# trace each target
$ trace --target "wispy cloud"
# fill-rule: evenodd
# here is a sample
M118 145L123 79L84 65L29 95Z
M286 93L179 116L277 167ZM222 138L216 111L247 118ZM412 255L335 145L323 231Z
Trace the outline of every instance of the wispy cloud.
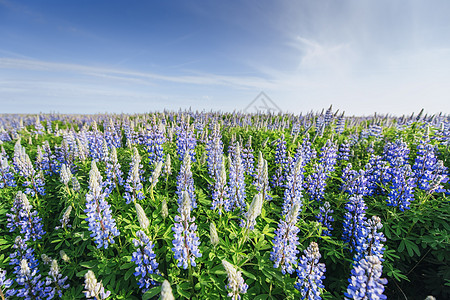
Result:
M199 72L192 75L175 75L173 76L147 72L142 72L100 67L95 67L77 64L59 63L38 60L34 60L10 58L0 58L0 69L24 70L48 72L66 72L74 74L80 74L126 81L138 81L144 84L152 84L159 81L184 84L205 85L214 85L231 86L235 88L267 88L273 84L269 80L259 77L254 77L232 76L203 73Z

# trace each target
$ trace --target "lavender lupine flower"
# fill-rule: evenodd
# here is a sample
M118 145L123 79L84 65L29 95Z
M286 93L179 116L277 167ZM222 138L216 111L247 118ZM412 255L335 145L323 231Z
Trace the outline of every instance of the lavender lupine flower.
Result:
M106 179L104 183L103 184L105 188L105 192L106 192L108 196L112 191L120 185L123 185L124 180L123 179L123 172L122 172L120 163L118 161L116 148L112 145L111 148L110 154L108 160L106 160Z
M20 174L25 177L25 181L22 185L27 187L25 191L26 194L30 194L33 196L36 194L45 195L44 182L42 174L36 171L33 166L29 157L24 147L21 147L20 143L15 145L14 160L14 164Z
M17 249L9 255L11 260L10 260L9 264L15 267L13 273L17 275L19 273L20 269L20 264L22 260L22 259L26 259L28 261L30 268L34 269L38 267L38 262L34 255L34 250L33 248L29 248L25 241L21 236L17 236L14 243L13 248L13 249Z
M0 268L0 297L5 300L6 300L15 295L16 294L16 290L10 288L13 283L14 282L10 279L6 279L6 271Z
M105 291L104 287L101 281L99 283L97 280L94 273L90 270L88 270L88 271L85 275L85 291L83 291L83 292L88 300L89 299L93 298L96 300L103 300L109 297L111 293L110 291Z
M290 166L291 164L290 170L287 174L286 183L286 188L284 194L284 201L282 209L282 216L286 215L294 204L297 203L302 207L302 194L303 172L303 162L301 158L300 158L295 162L295 166L291 161ZM289 160L292 161L292 159Z
M231 207L237 207L241 209L241 212L246 206L245 197L246 197L244 177L244 169L241 158L240 149L239 143L236 143L234 153L231 158L229 156L229 161L230 163L228 193Z
M103 133L98 130L97 127L97 123L94 121L92 124L92 131L89 131L87 135L88 143L89 155L93 160L102 161L103 159L103 146L104 140Z
M381 278L382 274L382 264L380 260L377 256L367 256L360 260L358 264L355 265L351 272L351 277L349 280L349 285L345 294L346 300L353 299L388 299L384 294L383 296L384 287L387 283L386 278Z
M277 142L277 146L275 152L275 163L277 167L275 174L273 175L272 182L272 186L275 187L282 187L284 186L285 178L285 172L288 166L287 156L286 143L285 139L283 134L276 142Z
M226 289L230 289L229 290L228 296L233 300L238 300L242 299L240 294L244 294L247 292L248 286L244 281L243 277L242 276L241 271L237 271L235 267L232 264L225 260L222 260L222 263L227 273L228 279L228 284L226 285Z
M394 142L389 142L385 145L384 152L384 159L392 165L390 166L401 166L407 163L410 151L407 144L401 139L399 139Z
M102 178L98 170L94 160L93 159L90 173L89 190L86 196L86 209L84 210L87 216L86 218L89 224L89 229L94 240L97 245L97 248L103 247L106 249L108 245L114 243L114 237L119 235L115 220L112 218L110 206L105 199L105 194L102 188Z
M320 211L316 218L322 225L322 226L328 228L324 230L323 229L322 234L324 236L332 236L331 231L333 230L332 223L334 220L333 216L331 215L334 211L330 208L330 204L327 200L319 209Z
M60 180L64 185L68 186L69 181L70 181L73 176L71 172L70 168L66 167L65 163L64 165L63 163L60 170Z
M219 175L214 183L214 190L212 194L212 205L211 209L218 209L219 215L223 214L222 213L222 208L226 211L232 211L233 207L231 202L229 201L228 194L228 187L226 181L226 172L224 162L222 159Z
M149 161L149 165L153 167L160 161L164 163L164 158L163 145L166 141L164 124L160 123L156 125L156 119L154 119L152 126L147 128L148 133L145 141L146 149L148 153Z
M208 173L213 179L217 181L218 177L220 177L221 167L223 160L223 143L221 139L220 126L218 123L214 123L214 126L206 145L207 159Z
M381 230L383 226L381 220L378 216L372 216L372 218L364 222L364 234L359 237L358 248L356 252L356 256L354 258L355 262L357 262L365 256L376 256L381 260L379 261L384 261L383 257L384 251L384 246L382 242L386 242L386 238Z
M45 283L46 286L44 290L46 294L47 299L52 299L57 295L61 299L62 295L63 290L67 289L71 285L64 283L66 282L68 278L67 276L63 277L63 276L60 272L60 270L58 264L56 260L52 260L50 270L48 274L50 276L45 278L46 282Z
M199 251L200 240L196 233L197 227L195 223L195 217L191 217L191 201L187 192L182 192L183 199L181 204L178 209L179 215L175 216L174 220L176 222L172 228L174 232L174 239L172 242L174 246L172 250L174 253L174 258L178 261L177 266L186 269L190 266L194 267L196 266L195 257L201 257L202 255Z
M319 161L319 163L324 165L325 172L328 174L334 171L335 163L336 165L337 155L337 149L335 145L330 141L332 140L327 140L327 143L322 147L320 156Z
M13 187L17 187L13 172L12 171L8 163L8 158L1 155L0 156L0 188Z
M56 156L52 153L50 145L48 141L47 140L43 142L42 148L43 152L42 153L42 158L41 162L42 166L42 170L44 170L46 175L50 175L54 173L57 173L58 168L57 163Z
M177 177L177 189L176 193L178 197L177 201L180 206L183 200L183 192L187 192L191 201L191 209L197 207L193 177L191 169L191 155L185 155L181 166L180 171Z
M415 179L412 172L409 163L404 165L396 165L388 170L391 178L391 184L389 187L389 192L386 199L388 207L389 206L399 207L400 211L404 211L406 209L410 209L410 205L411 201L414 201L414 193Z
M142 191L143 190L143 186L141 182L141 177L140 175L142 167L141 163L141 158L137 150L134 146L132 160L130 164L130 170L125 185L125 193L123 197L126 201L126 204L131 204L129 203L134 202L137 200L143 200L145 197Z
M296 249L299 243L297 234L300 230L296 225L300 208L300 203L295 203L291 208L284 220L280 219L278 227L275 231L275 237L273 241L273 249L270 254L270 258L274 263L274 268L281 266L281 272L284 274L289 273L291 275L297 265L297 254L300 252Z
M169 281L165 280L164 281L161 288L160 300L175 300L174 295L173 297L172 289L170 285Z
M342 239L350 245L350 251L357 251L359 248L360 237L365 235L365 230L364 223L366 219L365 214L366 206L363 199L361 195L356 195L351 197L345 206L345 209L348 211L344 214L343 229L343 235Z
M430 144L425 141L421 141L417 148L418 149L416 158L412 169L414 172L415 180L417 187L428 192L441 192L446 191L442 188L441 183L446 183L448 180L447 174L447 170L442 161L438 160L436 155L437 147Z
M255 225L256 225L256 219L261 213L263 201L262 195L258 193L258 194L255 195L253 200L250 205L247 212L244 214L245 220L241 220L241 227L245 227L248 230L253 230Z
M345 119L343 115L341 117L340 116L336 122L336 126L335 130L338 135L339 133L339 135L343 133L345 129Z
M312 159L315 159L317 155L316 151L312 145L311 141L309 139L309 135L307 134L303 140L301 145L298 146L296 153L294 157L294 161L296 161L301 157L304 166L309 163Z
M176 133L177 137L176 143L178 156L180 161L183 161L186 152L190 153L191 161L195 162L195 149L197 142L194 133L193 127L189 126L188 122L183 122L177 129Z
M342 175L342 180L344 181L342 185L342 190L352 195L360 195L365 196L370 194L371 190L369 190L369 179L366 171L362 169L358 171L352 169L352 165L350 162L344 169Z
M31 239L34 241L41 239L45 232L43 229L42 220L38 215L38 213L30 204L25 194L19 191L16 196L10 214L7 214L8 218L8 222L7 227L12 233L16 228L20 228L20 232L23 236L24 240L27 241Z
M73 227L69 224L70 218L70 214L72 210L72 206L68 206L63 215L62 219L60 219L61 225L62 226L57 226L56 225L55 230L57 230L61 228L68 228Z
M324 287L322 281L325 277L324 275L326 268L324 263L319 263L319 260L321 257L317 243L311 242L307 249L304 250L304 255L300 258L299 262L299 266L297 270L298 280L296 284L295 283L295 288L301 292L302 299L314 300L318 300L322 299L321 297L322 291Z
M262 197L264 201L268 201L272 200L272 196L269 194L270 188L269 182L268 167L267 161L264 159L261 152L259 152L258 163L256 172L254 176L254 183L253 183L257 191L262 194Z
M72 188L75 192L79 192L81 188L78 180L76 177L72 177Z
M379 138L381 137L383 133L382 132L382 128L379 124L375 124L373 123L369 125L369 132L370 136L377 137L375 138Z
M381 156L375 155L371 155L369 162L365 167L367 180L367 186L369 190L368 195L380 192L385 192L380 187L385 186L389 183L390 178L389 171L390 167L388 162L383 160Z
M350 158L350 143L346 142L345 142L341 144L340 143L338 155L338 160L343 161L348 161Z
M153 286L156 285L155 281L148 275L153 274L159 274L158 268L158 264L156 261L156 256L153 250L154 245L143 231L141 230L136 232L137 239L133 239L133 243L136 249L136 250L132 255L131 261L135 262L136 266L134 276L138 278L138 285L140 289L141 287L143 293L144 293Z
M242 161L244 166L245 174L252 175L253 175L254 171L254 159L253 150L251 144L252 137L250 135L246 145L242 149L241 153Z
M17 297L23 298L28 300L41 299L49 299L44 290L44 281L40 280L41 276L38 272L37 268L35 268L28 263L27 259L22 259L20 262L19 270L17 274L17 278L16 280L19 285L24 287L17 290Z

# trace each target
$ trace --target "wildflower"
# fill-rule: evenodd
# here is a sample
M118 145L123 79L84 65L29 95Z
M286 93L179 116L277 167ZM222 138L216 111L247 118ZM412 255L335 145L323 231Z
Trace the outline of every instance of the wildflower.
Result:
M284 199L282 215L286 215L290 210L295 203L299 203L300 207L302 206L302 194L303 170L302 159L300 158L295 162L295 166L290 168L291 169L287 176L286 184L286 188L284 194ZM292 166L292 159L290 159L291 163Z
M360 237L364 235L364 223L366 219L365 214L366 206L363 199L361 195L351 196L344 208L348 211L344 214L343 229L343 235L342 239L350 245L351 251L355 251L359 249L358 244L361 240L360 241Z
M64 250L60 250L60 256L63 261L67 263L71 260L70 259L68 255L66 254Z
M324 287L322 280L326 277L324 276L325 270L325 264L318 262L321 257L317 243L311 242L308 248L304 251L304 255L300 259L299 263L299 267L297 271L298 279L297 283L295 284L295 288L299 290L302 296L302 299L320 300L322 291Z
M84 210L87 216L86 218L89 224L89 229L94 240L97 245L97 248L103 247L106 249L110 243L114 243L114 237L119 235L115 220L112 218L110 206L105 199L105 194L102 189L102 178L97 168L94 160L93 159L90 173L89 190L86 196L86 209Z
M46 277L46 281L45 283L47 287L44 288L47 298L47 299L51 299L57 294L60 299L62 296L62 291L68 288L69 284L64 283L66 282L68 278L67 276L63 277L63 276L60 272L60 270L58 264L56 260L52 260L51 265L51 267L49 273L48 272L49 277Z
M112 192L115 187L116 189L119 185L123 185L123 172L122 172L120 163L118 161L116 148L113 146L111 146L111 150L109 158L106 162L106 179L104 183L103 184L108 195Z
M316 218L322 225L322 226L327 228L328 229L323 230L322 235L327 236L331 236L331 232L333 228L331 223L335 220L334 219L331 214L334 212L330 207L330 203L328 201L324 203L324 205L319 208L320 211Z
M256 219L261 213L263 201L261 194L256 194L248 209L248 210L245 214L246 221L242 220L241 221L241 226L245 227L247 229L253 230L255 225L256 225Z
M161 288L161 295L160 300L173 300L175 299L173 295L171 286L170 285L169 281L165 280L164 281Z
M194 129L190 126L188 122L183 122L182 120L182 124L177 127L176 133L177 137L176 143L178 156L180 161L183 161L185 158L185 152L189 153L191 157L190 157L193 162L195 162L195 149L197 142L194 136Z
M174 253L174 258L178 261L177 266L186 269L190 266L196 267L195 257L201 257L202 255L199 251L198 247L200 244L199 238L196 233L197 227L195 223L195 217L190 217L191 209L191 201L187 192L182 192L183 199L181 204L178 209L180 215L175 216L175 223L172 229L174 232L174 239L172 242L174 247L171 249Z
M257 169L255 175L254 185L255 185L257 191L261 193L264 201L269 201L273 199L269 193L270 189L269 183L268 168L268 166L267 161L264 159L261 152L259 152Z
M126 204L131 204L129 203L134 202L137 200L143 200L145 197L142 192L143 186L141 182L140 173L142 166L140 163L141 162L141 158L136 148L133 148L133 152L132 161L130 164L130 170L125 185L125 189L126 191L123 197L126 201Z
M239 207L242 211L246 206L245 197L246 197L244 177L244 169L241 158L240 151L239 143L236 143L234 154L230 159L229 183L228 188L229 191L228 196L229 194L230 207Z
M141 205L135 202L135 207L137 214L138 219L140 226L143 230L147 230L150 224L149 220L146 215L145 212L141 206Z
M15 180L14 175L8 163L8 159L2 155L0 155L0 188L10 187L14 187L17 186Z
M163 164L162 160L158 161L156 166L152 173L152 175L150 179L151 184L151 188L154 188L156 185L158 181L159 176L160 176Z
M236 300L240 300L241 298L240 294L244 294L247 292L248 286L244 281L243 277L242 276L241 271L237 271L235 267L232 264L225 260L222 260L222 263L227 273L228 279L228 283L225 288L229 289L229 291L228 296L232 298L230 299Z
M212 194L212 205L211 209L218 209L219 215L223 214L222 213L222 208L226 211L232 211L232 206L229 200L228 195L228 187L226 183L226 172L225 167L223 159L220 166L220 170L218 174L214 183L214 190Z
M60 172L60 179L63 184L67 186L73 175L72 174L70 168L66 167L66 165L64 164L62 164Z
M300 208L300 203L294 203L285 217L285 220L281 219L279 222L278 227L275 231L275 237L273 241L273 248L269 258L274 262L274 268L281 266L281 272L284 274L288 273L291 274L294 270L293 266L297 266L297 254L300 252L296 249L299 243L297 234L300 230L296 225Z
M55 230L57 230L61 228L70 228L71 226L72 225L68 224L70 220L70 214L72 210L72 206L68 206L65 211L62 218L61 220L60 218L61 226L59 226L55 227Z
M219 239L216 227L214 222L211 222L210 225L210 241L213 246L215 246L219 243Z
M4 296L5 298L3 299L7 299L10 297L14 296L16 292L16 290L10 288L13 283L14 282L10 279L6 279L6 271L0 268L0 296Z
M208 172L213 179L217 181L220 174L220 169L223 162L223 144L221 140L220 125L215 122L213 128L206 145L207 160Z
M352 276L349 280L349 285L345 294L346 298L344 299L388 299L384 294L383 296L384 287L387 283L386 278L381 278L382 274L382 267L381 260L376 256L366 256L357 264L355 264L351 272Z
M272 179L272 185L275 187L282 187L284 184L285 178L285 174L284 174L287 169L288 165L287 157L286 142L283 134L277 141L276 139L277 145L275 152L275 163L278 167Z
M96 278L94 273L90 270L88 270L88 271L85 275L85 289L84 293L87 299L88 298L94 298L97 300L103 300L110 296L111 292L109 291L105 291L102 282L98 282Z
M195 191L192 171L191 170L191 155L185 155L181 167L179 175L177 177L177 189L176 193L178 197L177 201L180 206L183 200L183 192L187 192L191 200L191 208L196 208L197 206L195 195Z
M49 299L44 291L44 281L40 280L41 276L38 272L37 268L29 265L27 259L22 259L20 262L19 271L17 274L17 278L16 280L19 285L24 287L17 290L17 297L29 299Z
M155 260L156 256L153 250L154 245L153 244L145 233L141 230L136 232L137 239L133 239L133 243L136 249L136 250L132 255L131 261L135 262L136 266L134 276L136 277L140 277L138 280L138 285L141 289L144 294L148 289L156 284L154 280L148 275L153 274L159 274L158 268L158 264Z
M169 214L168 210L167 201L165 199L162 201L161 208L161 215L164 217L162 218L167 218Z

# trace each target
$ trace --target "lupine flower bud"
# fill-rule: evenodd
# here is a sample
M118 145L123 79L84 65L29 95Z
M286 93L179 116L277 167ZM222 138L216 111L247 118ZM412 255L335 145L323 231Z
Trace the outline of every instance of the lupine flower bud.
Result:
M226 288L230 290L228 294L228 296L232 298L233 300L237 300L241 299L241 298L240 294L244 294L247 292L248 286L243 280L241 272L236 270L236 269L232 264L225 260L222 260L222 263L227 273L228 279L228 285L226 285Z
M86 290L84 292L86 296L86 298L94 298L97 300L103 300L107 298L111 294L110 290L105 292L102 282L97 282L97 280L94 273L90 270L85 274L85 288Z
M162 201L161 214L163 217L164 218L168 217L169 214L168 211L167 201L165 199Z
M160 176L163 164L164 163L160 160L159 160L152 174L151 181L151 187L154 188L158 181L159 176Z
M60 256L63 261L66 262L66 263L70 261L70 259L68 255L66 254L64 250L61 250L60 252Z
M78 179L75 177L73 177L72 180L72 187L75 192L76 192L80 191L80 187L81 189Z
M164 280L163 285L162 283L161 291L160 300L173 300L175 299L173 295L171 286L169 282L170 281Z
M214 222L211 222L210 225L210 241L213 246L215 246L219 243L219 239L216 227Z
M252 201L248 210L245 215L246 215L245 227L248 229L253 230L255 225L256 225L256 219L261 213L263 201L261 194L257 193L254 197L253 201Z
M140 226L143 230L147 230L150 224L149 220L146 215L145 212L141 206L136 202L135 201L135 206L137 213L137 215Z
M167 176L171 174L172 173L171 164L171 158L170 154L167 154L164 166L164 172Z

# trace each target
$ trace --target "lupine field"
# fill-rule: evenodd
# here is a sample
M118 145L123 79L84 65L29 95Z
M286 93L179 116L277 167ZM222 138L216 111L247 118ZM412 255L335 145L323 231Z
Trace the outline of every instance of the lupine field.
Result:
M186 111L128 115L51 115L0 115L0 299L375 299L425 299L428 295L440 299L450 299L450 216L448 172L450 165L450 117L445 115L427 115L422 113L399 117L375 115L368 117L348 117L329 108L321 113L275 115Z

